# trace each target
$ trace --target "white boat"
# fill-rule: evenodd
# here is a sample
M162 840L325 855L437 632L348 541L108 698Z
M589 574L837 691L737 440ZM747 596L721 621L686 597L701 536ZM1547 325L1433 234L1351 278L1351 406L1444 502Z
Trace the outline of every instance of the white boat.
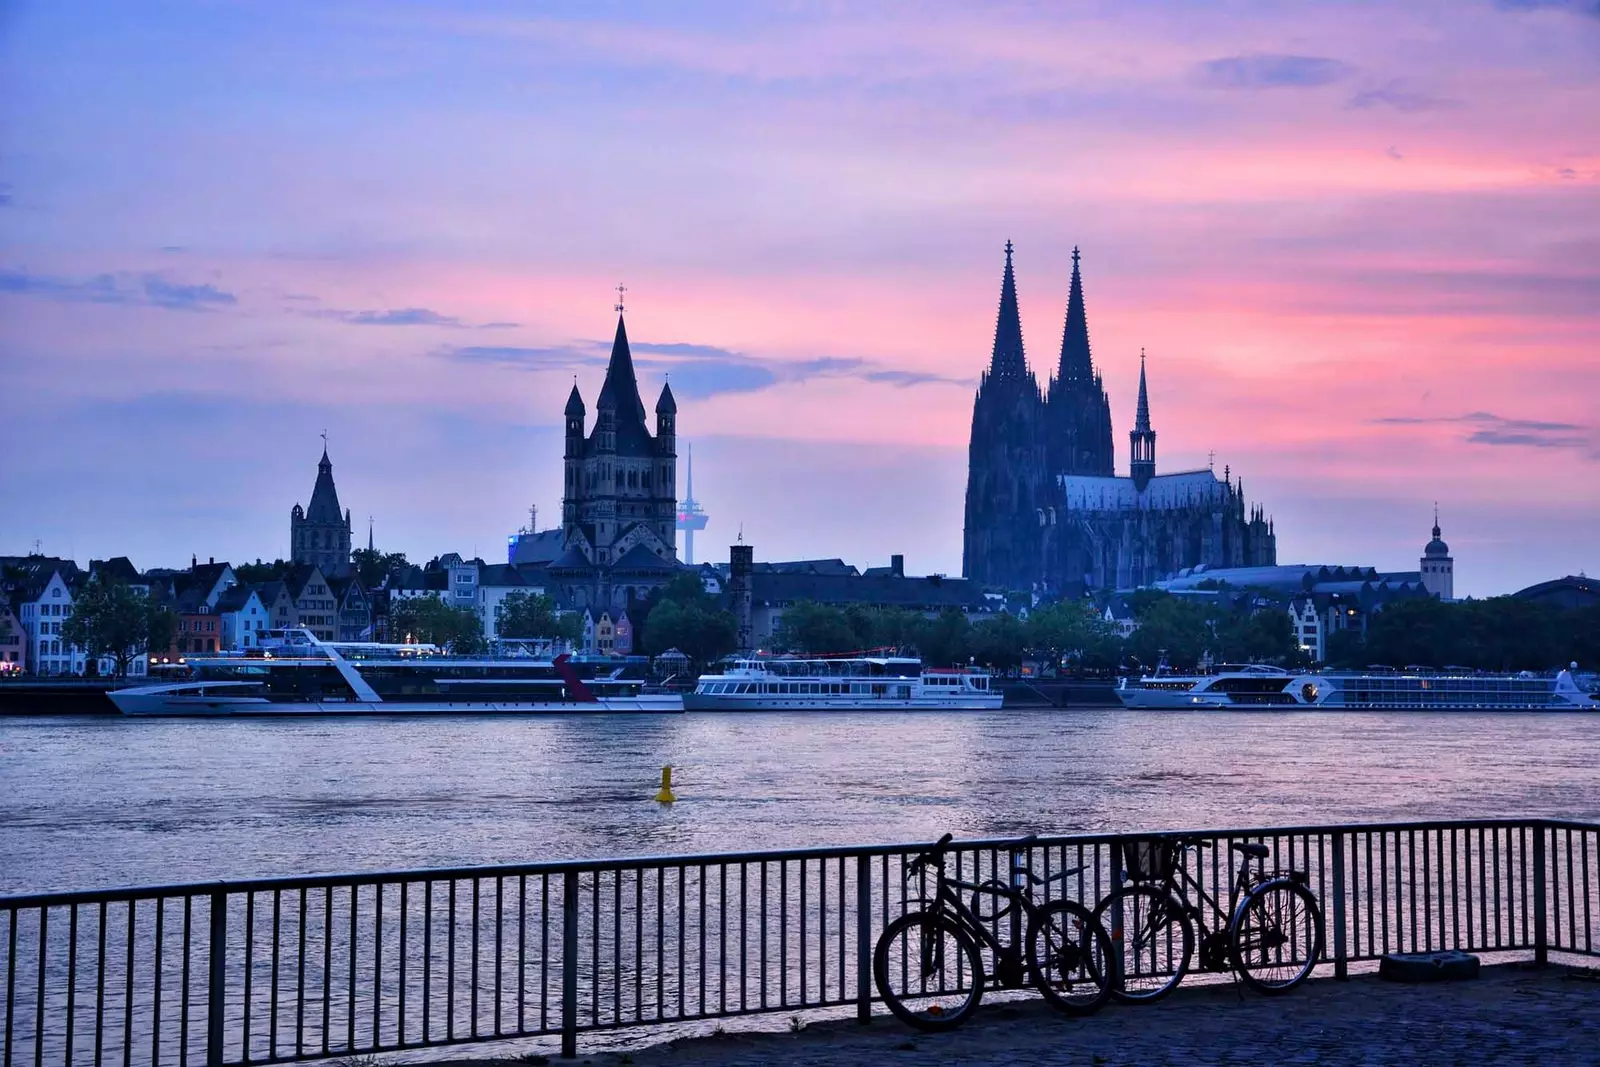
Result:
M918 657L880 657L811 659L738 657L723 662L720 672L700 676L694 691L683 698L685 711L868 710L990 710L999 708L1004 698L987 672L976 669L926 669Z
M1160 668L1155 675L1121 681L1115 693L1126 708L1159 710L1236 709L1302 709L1400 711L1600 711L1600 695L1586 691L1574 678L1575 667L1552 674L1498 674L1456 670L1371 670L1360 672L1297 673L1266 665L1222 666L1207 674L1181 675Z
M670 713L684 710L680 696L645 694L643 677L627 677L628 669L606 660L591 661L561 656L462 657L443 654L435 645L321 641L305 630L263 631L261 648L187 659L185 680L110 691L109 698L125 715L205 716L371 714L560 714L611 712Z

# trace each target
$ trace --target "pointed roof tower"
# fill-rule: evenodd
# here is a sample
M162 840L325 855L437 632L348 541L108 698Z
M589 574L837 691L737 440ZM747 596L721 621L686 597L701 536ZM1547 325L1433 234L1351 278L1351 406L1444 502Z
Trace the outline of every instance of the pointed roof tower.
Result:
M1095 379L1087 328L1085 307L1079 263L1081 251L1075 246L1072 253L1073 265L1070 285L1068 306L1057 378L1064 381Z
M623 317L620 312L607 371L597 402L597 410L603 410L609 407L617 411L621 419L635 418L642 426L645 416L645 410L639 392Z
M670 389L670 381L664 384L655 409L657 414L676 414L677 408L674 395Z
M1005 246L1005 263L993 351L988 377L1000 379L1021 379L1029 375L1024 351L1020 321L1020 315L1012 261L1013 245L1009 239Z
M1137 405L1135 430L1141 432L1150 432L1151 428L1145 365L1145 352L1141 348L1141 367Z
M585 413L585 407L581 397L577 383L575 378L564 412L566 417L582 417Z
M306 513L307 522L340 524L345 518L339 503L332 473L332 464L327 452L326 439L324 434L324 449L318 465L318 474Z

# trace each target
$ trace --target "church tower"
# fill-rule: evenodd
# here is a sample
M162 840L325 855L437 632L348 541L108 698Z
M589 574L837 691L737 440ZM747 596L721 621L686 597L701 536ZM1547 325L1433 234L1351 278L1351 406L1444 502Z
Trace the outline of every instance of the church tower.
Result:
M1443 600L1453 600L1453 562L1448 545L1442 540L1436 505L1432 530L1432 538L1425 547L1420 563L1422 583L1427 592Z
M565 406L564 488L562 505L563 545L582 568L608 569L626 558L630 572L676 564L676 401L669 387L664 387L656 405L656 435L649 431L632 358L620 302L616 331L604 382L596 400L596 422L585 438L586 408L575 382Z
M1145 367L1145 354L1141 349L1141 367L1135 425L1130 434L1131 453L1130 460L1130 474L1137 490L1143 492L1155 474L1155 455L1156 435L1151 427Z
M1012 258L1014 246L1008 241L991 363L983 375L975 399L969 450L969 478L966 495L963 561L963 576L984 584L1027 590L1037 578L1046 471L1044 436L1041 431L1043 400L1025 357Z
M327 576L343 575L349 572L351 564L352 536L351 517L348 510L341 511L332 473L332 466L324 441L324 450L318 465L318 473L308 507L302 508L298 503L291 509L291 562L316 564Z
M1114 473L1114 453L1109 401L1099 373L1092 363L1080 266L1080 251L1075 247L1066 319L1058 367L1049 384L1044 421L1047 443L1050 473L1110 476Z

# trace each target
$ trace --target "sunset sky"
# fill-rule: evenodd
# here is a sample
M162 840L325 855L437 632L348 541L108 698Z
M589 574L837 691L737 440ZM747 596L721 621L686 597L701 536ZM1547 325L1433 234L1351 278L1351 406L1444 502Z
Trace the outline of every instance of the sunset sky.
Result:
M1013 240L1029 362L1046 375L1059 353L1073 245L1081 246L1091 342L1111 396L1119 470L1125 470L1141 345L1147 350L1159 471L1227 464L1277 522L1279 560L1414 569L1437 499L1461 595L1488 595L1600 565L1600 10L1596 0L1439 0L1435 2L755 3L88 2L0 1L0 389L8 419L0 461L0 554L130 555L139 567L287 556L289 507L308 499L325 428L342 501L383 546L422 559L451 550L497 562L533 503L547 526L559 516L562 405L575 375L593 411L622 284L647 407L669 372L710 525L698 547L718 559L741 529L760 559L841 556L864 567L904 552L909 571L959 573L967 438L974 390L992 343L1005 240Z

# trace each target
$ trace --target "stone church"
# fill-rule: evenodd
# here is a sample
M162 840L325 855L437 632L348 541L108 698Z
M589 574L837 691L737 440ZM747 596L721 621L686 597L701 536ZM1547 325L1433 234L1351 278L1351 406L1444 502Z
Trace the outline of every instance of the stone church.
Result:
M1226 469L1221 480L1209 469L1158 474L1143 353L1128 476L1116 476L1109 400L1091 355L1078 251L1074 249L1065 328L1057 369L1042 393L1025 356L1013 264L1013 247L1008 241L992 358L976 394L970 442L963 559L963 575L987 586L1069 597L1141 587L1201 563L1214 567L1264 566L1276 563L1275 532L1261 508L1247 506L1241 485Z
M606 375L596 402L596 420L586 436L586 407L575 382L565 408L565 446L562 515L563 553L547 567L557 600L563 607L628 609L680 570L676 554L676 404L669 385L664 385L655 406L655 434L648 429L620 306L619 317Z
M291 510L291 561L296 564L314 564L327 576L343 575L351 569L352 533L351 517L348 510L341 510L325 443L309 505L304 509L297 502Z

